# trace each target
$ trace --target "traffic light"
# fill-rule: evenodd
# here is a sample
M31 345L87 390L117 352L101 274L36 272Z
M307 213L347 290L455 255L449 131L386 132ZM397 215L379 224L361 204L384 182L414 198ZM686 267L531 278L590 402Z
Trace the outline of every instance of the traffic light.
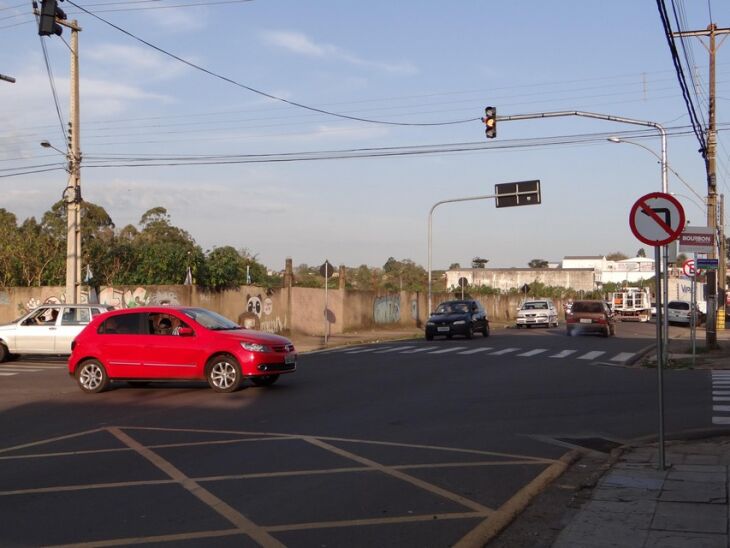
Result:
M66 16L65 12L57 6L57 0L42 0L42 3L40 13L39 28L38 32L40 36L61 35L62 33L62 27L56 23L56 19L65 20Z
M482 120L486 126L485 134L487 138L496 138L496 128L497 116L495 107L489 106L485 108L485 116Z

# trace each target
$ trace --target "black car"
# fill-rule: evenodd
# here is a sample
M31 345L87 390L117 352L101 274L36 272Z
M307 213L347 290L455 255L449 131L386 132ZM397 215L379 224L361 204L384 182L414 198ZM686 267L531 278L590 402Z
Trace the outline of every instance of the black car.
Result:
M470 339L476 331L485 337L489 336L489 322L486 311L478 301L472 300L443 301L436 309L427 322L425 332L426 340L431 340L436 336L445 336L450 339L453 335L462 335Z

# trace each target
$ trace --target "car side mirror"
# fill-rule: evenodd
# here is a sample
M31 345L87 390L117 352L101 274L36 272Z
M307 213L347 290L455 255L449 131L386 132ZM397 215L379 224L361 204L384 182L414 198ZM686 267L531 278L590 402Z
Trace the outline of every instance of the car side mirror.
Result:
M188 327L180 327L178 331L178 335L181 336L186 336L190 337L194 335L194 332L192 328Z

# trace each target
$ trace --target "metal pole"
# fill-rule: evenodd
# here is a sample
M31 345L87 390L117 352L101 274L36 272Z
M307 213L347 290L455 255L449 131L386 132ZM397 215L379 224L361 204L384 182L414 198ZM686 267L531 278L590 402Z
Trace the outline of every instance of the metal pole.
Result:
M658 401L659 413L658 429L659 439L659 470L665 470L664 439L664 415L663 392L663 367L664 351L663 336L664 314L665 310L662 306L662 294L660 270L661 266L661 246L655 247L655 274L656 308L657 314L656 318L657 356Z
M469 197L444 200L435 203L430 209L428 217L428 307L427 316L431 314L432 310L432 219L435 208L440 205L448 203L496 198L496 194L494 195L489 195Z
M328 316L327 312L328 304L328 262L326 259L325 264L325 296L324 319L324 344L327 345L328 339Z
M697 305L696 292L696 275L694 272L691 277L691 325L691 336L692 358L693 369L696 362L696 336L697 316L696 309Z

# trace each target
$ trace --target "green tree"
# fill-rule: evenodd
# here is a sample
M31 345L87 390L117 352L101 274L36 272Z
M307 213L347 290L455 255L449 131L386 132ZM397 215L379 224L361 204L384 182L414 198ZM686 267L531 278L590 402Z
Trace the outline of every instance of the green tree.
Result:
M645 248L640 248L637 252L637 257L646 257L646 253L644 249Z
M606 259L610 261L619 261L624 260L629 258L624 254L623 253L618 251L614 251L606 255Z
M458 263L453 263L449 266L448 270L457 270L461 269L460 263L456 262Z
M246 265L243 257L232 246L225 246L211 250L206 257L206 269L207 275L206 282L206 286L211 289L218 290L234 288L245 284L246 280Z
M548 262L547 260L539 259L532 259L528 264L529 268L547 268L548 266Z
M11 286L18 285L18 271L20 266L19 261L21 242L19 229L17 225L16 215L0 207L0 286Z
M426 289L428 276L425 269L410 259L406 259L399 261L390 257L383 266L384 278L384 288L390 291L422 291Z

